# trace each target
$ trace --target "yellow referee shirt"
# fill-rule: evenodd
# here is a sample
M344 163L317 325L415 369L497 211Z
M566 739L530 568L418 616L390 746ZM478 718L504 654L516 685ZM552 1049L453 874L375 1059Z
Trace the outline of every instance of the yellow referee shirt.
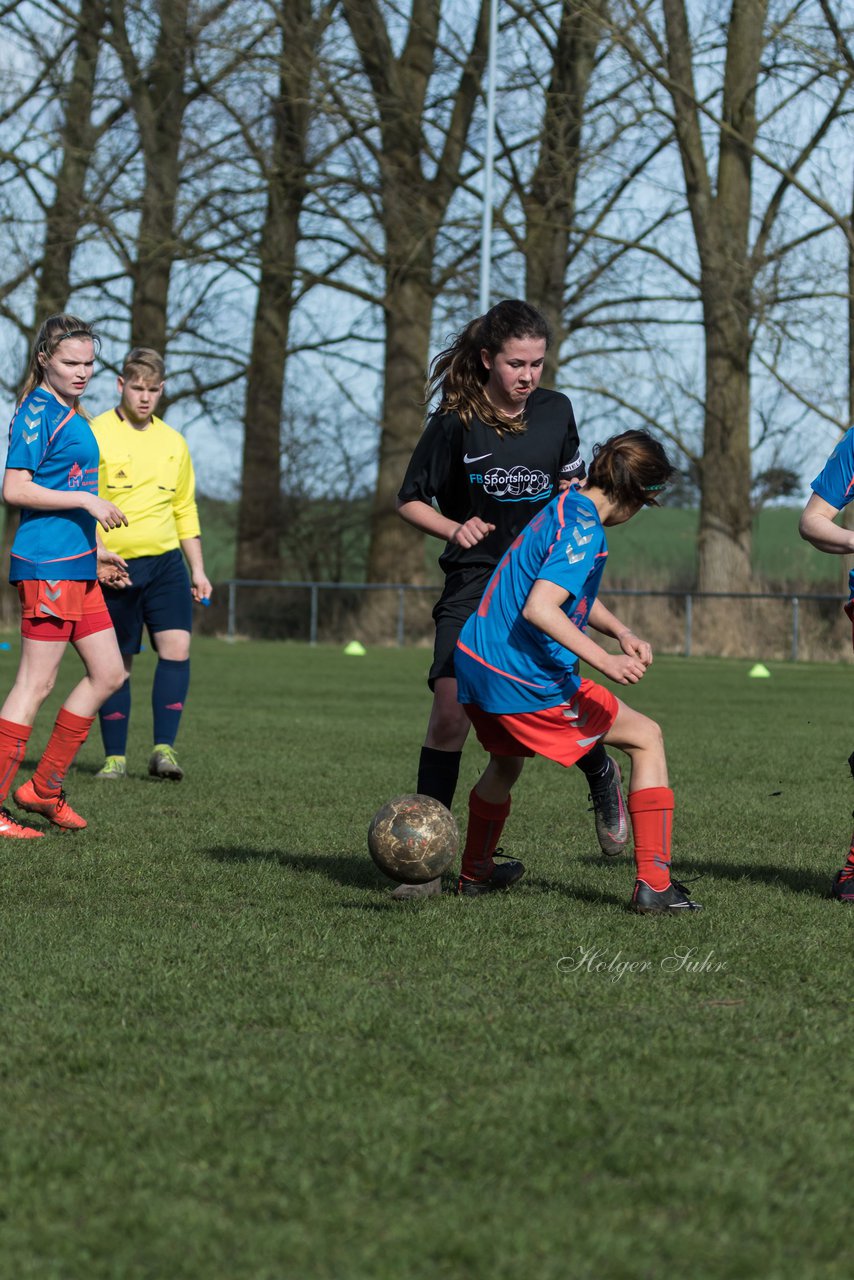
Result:
M115 503L128 518L128 526L100 533L105 546L127 559L160 554L179 547L181 540L201 535L195 495L195 477L188 447L182 436L155 416L143 431L133 427L113 409L96 417L90 424L100 448L99 496Z

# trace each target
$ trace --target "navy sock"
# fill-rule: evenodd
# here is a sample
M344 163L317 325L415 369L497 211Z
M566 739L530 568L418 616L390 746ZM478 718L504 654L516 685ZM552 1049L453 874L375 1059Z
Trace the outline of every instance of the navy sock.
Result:
M421 751L418 773L417 790L419 794L431 796L450 809L452 805L459 775L462 752L451 752L425 747Z
M128 678L117 692L110 696L99 710L100 727L105 755L109 756L113 755L124 756L126 751L131 703L130 679Z
M181 716L189 687L190 673L190 658L180 661L161 659L157 662L152 690L152 701L154 736L153 740L155 744L173 745L178 732Z

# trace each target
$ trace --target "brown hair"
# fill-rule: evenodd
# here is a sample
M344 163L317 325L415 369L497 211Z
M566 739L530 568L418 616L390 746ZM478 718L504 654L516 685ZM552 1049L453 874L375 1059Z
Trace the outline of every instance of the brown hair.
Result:
M156 350L143 347L136 347L129 352L125 359L122 367L121 376L125 381L135 377L141 377L155 381L159 385L165 380L165 364L163 358Z
M659 505L657 497L674 474L675 470L662 445L644 430L632 430L613 437L603 444L594 445L592 460L587 470L587 486L601 489L608 498L622 506Z
M438 392L441 396L439 410L446 412L456 411L465 426L469 426L473 416L477 416L485 425L495 428L499 433L522 434L526 428L524 414L514 417L501 412L490 403L484 392L489 373L481 357L481 351L485 349L491 357L497 356L507 341L514 339L543 339L548 347L551 336L547 321L536 309L521 299L502 300L483 315L475 319L453 338L451 345L437 355L431 364L425 389L425 402L429 402Z
M19 397L19 403L43 381L44 369L38 357L43 356L49 361L64 340L74 338L91 340L98 351L100 344L100 339L90 324L73 315L65 313L58 313L49 317L41 324L33 343L25 376ZM80 410L79 400L75 396L73 408Z

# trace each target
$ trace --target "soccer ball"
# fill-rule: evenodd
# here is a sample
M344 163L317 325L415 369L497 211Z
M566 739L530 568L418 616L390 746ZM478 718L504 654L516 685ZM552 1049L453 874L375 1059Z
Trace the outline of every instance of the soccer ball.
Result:
M404 794L384 804L373 817L368 832L368 847L372 858L381 871L398 882L410 884L423 883L441 876L453 863L459 847L459 832L455 819L448 809L434 798L418 794Z

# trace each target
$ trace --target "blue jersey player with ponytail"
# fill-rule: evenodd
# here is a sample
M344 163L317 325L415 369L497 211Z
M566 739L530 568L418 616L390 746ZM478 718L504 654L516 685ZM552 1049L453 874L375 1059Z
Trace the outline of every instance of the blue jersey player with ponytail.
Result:
M839 555L854 554L854 532L835 524L836 516L854 499L854 428L840 440L811 486L813 492L801 516L799 530L802 537L823 552ZM853 835L845 865L835 874L830 895L841 902L854 903L854 837ZM854 569L849 574L849 600L843 608L854 625ZM849 765L854 775L854 751L849 758Z

